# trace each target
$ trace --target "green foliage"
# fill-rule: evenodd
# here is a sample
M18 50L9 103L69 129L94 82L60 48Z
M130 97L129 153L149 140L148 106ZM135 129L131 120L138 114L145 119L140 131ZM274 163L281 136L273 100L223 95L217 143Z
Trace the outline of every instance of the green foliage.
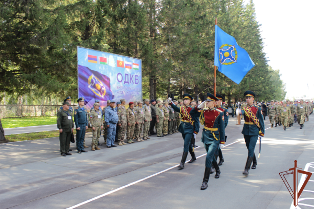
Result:
M242 0L163 0L159 1L149 0L32 0L25 1L21 0L12 1L6 0L0 2L0 76L0 91L12 95L16 98L20 95L26 95L34 101L44 95L51 102L53 97L63 98L69 95L75 99L77 95L77 68L76 47L80 46L138 58L142 59L143 87L143 98L166 98L169 93L180 96L185 92L201 96L214 90L214 34L215 18L219 19L217 24L225 31L236 38L238 44L248 52L256 65L246 76L238 86L222 74L217 71L217 92L226 95L228 99L241 100L243 92L249 89L255 91L259 100L282 99L286 96L285 87L280 78L279 71L271 68L268 64L263 48L263 42L260 32L260 24L256 21L254 3L250 3L245 6ZM0 99L4 97L2 92Z

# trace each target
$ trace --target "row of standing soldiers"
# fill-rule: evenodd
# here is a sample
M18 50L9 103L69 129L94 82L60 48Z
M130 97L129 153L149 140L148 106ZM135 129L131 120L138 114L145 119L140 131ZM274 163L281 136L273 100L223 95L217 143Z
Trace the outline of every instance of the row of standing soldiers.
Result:
M277 127L277 125L283 125L283 129L286 130L287 127L291 127L294 123L298 122L299 126L300 124L300 129L302 129L304 125L304 122L309 120L309 115L312 114L313 110L313 104L308 102L305 102L302 100L300 100L299 104L296 100L294 103L290 101L277 102L272 100L270 105L268 107L268 114L270 121L272 129L274 125L275 122L275 127Z

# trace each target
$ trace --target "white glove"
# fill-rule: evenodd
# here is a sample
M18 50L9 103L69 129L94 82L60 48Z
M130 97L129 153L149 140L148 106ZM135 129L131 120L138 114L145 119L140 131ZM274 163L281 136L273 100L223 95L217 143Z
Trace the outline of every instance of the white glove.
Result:
M172 98L170 96L168 99L169 103L173 102L172 101Z
M196 139L196 135L197 134L193 133L194 137L194 139Z
M205 101L203 101L199 106L198 104L198 109L200 109L204 108L205 104Z
M219 147L220 145L220 149L224 148L224 144L220 144Z

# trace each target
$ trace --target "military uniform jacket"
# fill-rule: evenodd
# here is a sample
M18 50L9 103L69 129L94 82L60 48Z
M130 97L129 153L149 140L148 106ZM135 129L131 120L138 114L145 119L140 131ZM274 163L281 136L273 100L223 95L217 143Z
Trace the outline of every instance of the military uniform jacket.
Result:
M290 110L289 109L291 108L287 107L283 107L281 111L281 117L285 117L289 118L290 116Z
M164 113L163 109L157 108L156 109L156 116L158 116L158 120L164 120Z
M174 118L175 120L175 114L173 113L175 113L172 107L170 106L168 107L169 113L169 119L173 120Z
M224 113L219 109L213 108L211 109L206 109L202 111L201 112L201 116L200 116L202 124L204 124L203 134L202 138L202 142L204 143L208 142L208 139L214 139L219 140L221 144L225 143L225 124L223 118L224 120Z
M274 105L269 105L268 108L268 115L270 115L275 116L276 114L276 106Z
M256 116L258 120L260 125L260 130L257 125L255 125L252 119L245 114L243 109L242 108L242 113L244 116L245 123L243 127L242 134L245 135L259 135L259 129L263 134L265 133L263 116L261 112L261 108L254 105L250 106L252 107L247 106L250 108L254 115L256 115Z
M183 134L192 133L198 134L200 125L199 122L200 111L199 113L197 107L193 108L189 106L190 107L186 107L187 112L190 114L193 124L190 123L188 118L181 112L181 109L185 106L179 107L181 108L177 107L174 103L171 103L171 106L174 110L175 111L180 113L181 117L181 122L178 130Z
M122 124L127 122L126 111L125 106L121 105L118 107L118 111L119 123Z
M169 109L168 108L164 106L163 108L164 114L165 119L168 120L169 120Z
M155 104L155 106L153 105L149 106L151 107L151 114L152 118L155 117L156 117L156 110L158 107L157 108Z
M135 124L135 114L133 109L129 108L127 110L127 122L131 124Z
M299 104L297 108L297 115L304 115L305 113L305 109L304 105Z
M117 115L116 109L109 106L109 107L106 108L105 119L106 124L108 125L109 123L113 124L117 124L119 120L118 113Z
M146 103L143 107L144 113L144 120L149 121L151 121L152 118L151 107L146 105Z
M141 125L144 121L144 108L138 107L136 113L135 112L136 116L136 122L140 123Z
M88 126L87 111L85 107L77 107L74 111L74 117L75 125L77 128L79 124L82 125Z
M66 132L70 132L71 130L74 126L73 119L71 113L71 111L65 111L62 109L63 110L59 110L57 114L57 127L58 129L62 129Z
M101 127L103 124L102 112L100 108L97 112L95 109L92 109L90 112L90 121L91 127Z
M218 107L218 105L216 109L218 109L223 112L224 116L223 118L224 122L224 124L225 128L226 128L228 124L229 114L227 109L223 107Z

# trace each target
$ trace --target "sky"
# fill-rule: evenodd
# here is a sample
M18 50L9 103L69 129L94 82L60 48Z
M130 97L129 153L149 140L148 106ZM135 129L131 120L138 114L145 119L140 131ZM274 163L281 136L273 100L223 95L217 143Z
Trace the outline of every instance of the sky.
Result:
M269 62L268 63L274 70L280 70L281 78L286 85L286 99L298 99L303 98L314 99L314 73L313 69L314 61L314 43L310 40L314 39L314 0L253 0L256 12L256 18L261 26L261 33L264 43L264 51ZM250 0L245 0L247 4Z

